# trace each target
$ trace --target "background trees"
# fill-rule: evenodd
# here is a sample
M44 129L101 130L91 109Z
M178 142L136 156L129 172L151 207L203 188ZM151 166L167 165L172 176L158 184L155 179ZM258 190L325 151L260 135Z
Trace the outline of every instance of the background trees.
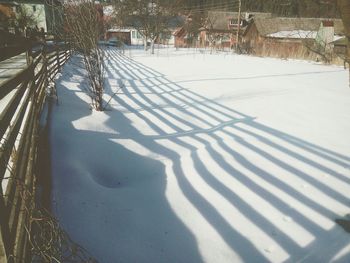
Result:
M337 0L338 6L340 11L344 26L346 36L347 40L347 48L346 61L349 65L349 87L350 85L350 4L349 0Z
M337 5L336 1L332 0L242 0L242 10L245 11L266 12L270 12L279 15L283 16L302 17L333 17L337 15ZM199 8L205 10L209 9L213 9L229 11L238 11L238 0L190 0L185 3L186 7Z
M11 21L14 20L15 16L15 15L12 9L11 8L0 4L0 27L5 28L9 27L11 25Z
M37 24L37 17L24 6L19 4L16 8L16 14L11 7L4 5L0 5L0 28L8 29L10 27L15 27L23 32L25 32L26 29L30 27L35 27Z
M120 24L124 25L128 25L136 28L143 37L146 50L147 48L147 41L150 40L151 49L151 53L154 54L154 41L163 34L166 35L168 30L168 26L170 21L177 13L180 9L180 0L152 0L148 1L130 0L125 1L121 0L113 0L115 11Z

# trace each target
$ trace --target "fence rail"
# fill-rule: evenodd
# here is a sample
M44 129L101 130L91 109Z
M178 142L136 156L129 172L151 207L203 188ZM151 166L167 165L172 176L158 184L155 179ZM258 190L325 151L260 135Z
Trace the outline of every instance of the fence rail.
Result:
M36 189L36 181L35 166L37 158L39 127L40 118L46 98L48 83L52 81L62 65L68 60L71 53L65 44L58 46L47 46L40 50L35 52L27 49L27 66L10 78L0 84L0 184L0 262L4 263L13 262L29 262L30 254L28 243L29 236L25 226L30 219L26 210L30 199L26 198L26 192L35 197ZM24 52L23 48L8 47L0 49L0 54L5 54L6 50L12 54L19 54Z

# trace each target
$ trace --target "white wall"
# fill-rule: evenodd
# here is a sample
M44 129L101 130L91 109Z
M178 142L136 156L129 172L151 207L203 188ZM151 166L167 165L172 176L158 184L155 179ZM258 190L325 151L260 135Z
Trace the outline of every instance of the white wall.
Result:
M144 43L143 37L136 29L132 29L131 32L131 45L143 45Z
M142 35L135 29L132 29L131 32L131 45L143 45L144 43L144 39ZM170 38L166 44L173 45L175 44L175 38L171 33ZM148 40L149 42L151 41L149 40Z

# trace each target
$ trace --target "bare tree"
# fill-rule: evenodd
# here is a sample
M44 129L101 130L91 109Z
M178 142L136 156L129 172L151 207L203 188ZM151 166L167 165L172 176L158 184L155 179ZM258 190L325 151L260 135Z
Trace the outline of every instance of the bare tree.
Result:
M145 50L147 50L147 41L150 41L151 47L151 53L154 54L154 44L157 39L163 34L168 33L168 28L170 19L174 16L181 5L179 3L183 0L151 0L147 1L131 0L126 1L122 0L114 0L114 4L116 12L116 16L118 17L121 25L128 25L136 28L143 37Z
M190 46L196 45L197 43L196 44L200 31L198 30L204 26L205 17L205 13L203 12L190 12L186 19L184 26L184 28L187 33L187 45Z
M78 0L64 3L64 18L63 18L65 29L65 35L78 53L82 55L89 82L88 92L92 100L92 106L95 110L100 111L104 110L103 103L104 81L105 67L104 60L105 56L103 47L99 46L99 40L103 38L104 34L103 17L99 6L95 4L95 0Z
M334 26L330 27L327 27L327 29L323 28L323 27L322 23L318 31L319 32L311 31L306 34L303 32L299 32L299 36L302 41L303 45L310 51L318 56L317 59L319 59L325 63L331 63L331 62L333 58L333 49L331 43L333 41L334 35Z
M222 38L222 34L218 33L216 29L215 31L215 25L216 23L219 18L219 14L212 13L206 20L204 27L206 31L207 40L208 40L211 51L212 52L216 47L217 42L221 40Z
M33 13L28 12L27 8L19 5L16 17L16 22L18 26L22 29L24 29L27 27L31 27L36 25L37 24L37 20Z
M340 11L342 19L344 26L346 36L347 40L347 48L346 57L345 61L349 64L349 87L350 85L350 1L348 0L337 0L338 7Z

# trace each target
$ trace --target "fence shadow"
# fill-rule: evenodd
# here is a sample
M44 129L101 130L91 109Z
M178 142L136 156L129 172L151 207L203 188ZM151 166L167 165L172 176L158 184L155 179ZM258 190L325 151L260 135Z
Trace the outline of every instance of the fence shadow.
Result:
M312 262L346 261L350 256L344 249L348 246L348 239L334 222L339 215L338 210L347 211L349 206L349 196L345 190L350 178L343 173L350 168L350 157L312 143L260 123L253 117L218 103L200 94L187 89L172 81L162 74L121 54L116 50L108 50L106 100L110 100L109 110L101 114L100 122L109 127L108 131L102 130L90 131L74 128L74 122L92 114L88 111L79 109L83 103L78 94L62 94L73 101L64 102L74 106L74 114L66 112L64 108L57 109L57 119L66 115L64 122L67 126L56 127L54 138L60 138L59 132L68 129L75 134L70 141L60 141L55 144L67 144L56 152L56 159L65 154L62 150L71 145L70 154L61 161L56 161L56 165L68 169L64 173L68 178L56 178L56 196L61 189L73 196L76 204L70 204L67 197L61 197L60 214L74 223L66 228L80 227L78 238L84 240L94 239L94 243L85 241L86 246L107 262L120 258L122 262L138 261L147 262L201 262L210 259L211 247L223 245L228 260L250 262L265 262L274 261L274 252L279 255L278 261L293 262L305 261ZM86 209L78 202L90 202L97 205L91 217L92 208ZM101 149L95 163L89 163L96 153L93 149ZM98 225L100 230L87 233L92 225ZM216 240L205 240L206 235L219 238ZM99 241L104 243L104 248L95 248ZM86 183L86 176L90 177L93 183ZM128 198L127 207L121 198ZM76 93L83 88L77 84ZM72 92L62 87L62 92ZM184 212L179 202L188 210ZM76 155L81 156L77 164ZM121 87L119 94L113 94ZM70 214L76 209L75 215Z
M148 157L139 155L112 141L117 133L132 134L132 124L120 113L114 111L114 117L118 119L118 129L111 132L96 130L88 130L75 125L76 121L93 115L87 104L89 97L81 92L86 90L86 81L83 70L78 67L82 62L77 58L73 58L66 67L67 73L62 75L57 81L57 87L60 99L60 105L54 109L51 133L51 142L53 146L53 209L64 227L70 234L73 240L77 241L101 262L181 262L184 257L193 262L202 262L194 237L172 210L166 199L165 192L166 185L165 168L161 162ZM97 122L91 121L91 125Z

